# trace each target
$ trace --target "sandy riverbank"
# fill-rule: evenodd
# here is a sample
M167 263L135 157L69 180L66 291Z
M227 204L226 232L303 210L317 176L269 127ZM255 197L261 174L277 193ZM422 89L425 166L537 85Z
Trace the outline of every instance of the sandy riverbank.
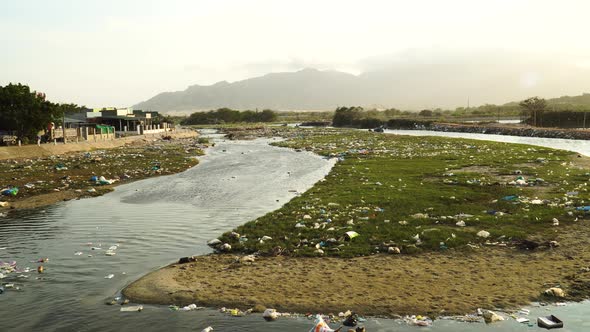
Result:
M19 193L15 196L2 196L0 200L9 204L0 210L28 209L46 206L62 201L98 196L110 192L118 185L150 177L181 172L199 162L193 158L187 159L187 155L194 155L194 138L198 136L197 131L187 130L173 133L165 141L161 136L137 136L107 141L64 144L45 144L40 146L4 147L0 148L0 160L4 160L5 166L0 172L0 186L13 185L19 187ZM91 177L101 175L116 181L112 184L98 186L88 181ZM67 169L62 171L54 168L55 164L63 164ZM157 171L152 169L154 160L160 160ZM79 152L90 152L89 157L82 157Z
M377 255L352 259L268 257L258 259L250 265L236 263L236 257L231 255L217 255L199 256L195 263L173 264L145 276L122 290L125 296L137 303L186 305L192 303L204 306L249 308L257 304L285 311L306 312L337 312L348 309L367 315L379 315L390 316L419 313L432 315L461 314L472 312L477 308L515 308L540 300L550 300L541 295L547 288L560 285L567 291L567 300L580 300L590 284L590 272L583 272L590 264L590 252L586 250L590 242L590 233L586 220L559 235L560 247L530 252L507 248L483 247L465 252L452 250L442 253L432 253L417 255Z

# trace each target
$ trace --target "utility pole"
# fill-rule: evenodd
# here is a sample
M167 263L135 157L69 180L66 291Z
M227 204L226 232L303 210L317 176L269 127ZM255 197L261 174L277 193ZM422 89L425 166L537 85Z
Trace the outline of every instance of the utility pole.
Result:
M65 110L63 110L62 121L63 138L64 144L66 144L66 136L65 119Z

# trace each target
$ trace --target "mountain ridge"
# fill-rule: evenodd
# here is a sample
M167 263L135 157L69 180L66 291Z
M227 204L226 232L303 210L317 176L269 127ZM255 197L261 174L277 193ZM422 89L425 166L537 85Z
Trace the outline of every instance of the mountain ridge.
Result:
M522 100L531 96L547 96L559 94L566 99L568 93L577 92L568 87L590 87L590 76L572 66L552 64L551 70L543 72L538 69L543 67L537 64L489 68L475 62L461 63L404 63L394 64L385 68L364 72L358 75L332 70L322 70L307 68L292 72L276 72L233 82L220 81L210 85L192 85L181 91L163 92L133 106L138 109L166 112L206 110L226 107L238 109L313 110L332 110L339 106L356 105L365 107L411 109L453 108L466 105L470 99L471 105L494 104L506 104L506 100ZM586 92L580 89L579 93Z

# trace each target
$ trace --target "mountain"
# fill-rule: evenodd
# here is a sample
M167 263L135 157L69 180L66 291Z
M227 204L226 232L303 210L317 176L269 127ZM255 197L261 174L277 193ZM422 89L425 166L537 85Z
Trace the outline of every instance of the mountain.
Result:
M561 96L563 97L549 99L547 100L548 104L553 105L553 104L558 105L566 105L581 106L585 106L590 107L590 93L583 93L582 95L576 96Z
M332 110L339 106L357 105L367 107L408 109L412 110L442 108L453 109L458 106L490 104L503 104L508 100L523 100L532 96L546 97L587 92L590 87L590 68L577 66L573 62L557 61L550 57L533 59L508 53L455 55L451 56L436 56L413 53L401 58L395 58L370 66L359 76L336 71L322 71L314 69L305 69L294 72L273 73L232 83L223 81L209 86L193 85L182 91L161 93L133 107L140 109L158 111L184 111L205 110L227 107L238 109L313 110ZM585 101L590 98L586 94L579 97L562 97Z
M313 69L305 69L300 71L289 73L273 73L258 77L230 83L223 81L209 86L193 85L182 91L161 93L150 99L134 106L134 108L160 111L212 109L222 107L228 107L238 109L252 109L259 108L282 109L333 109L340 105L347 105L357 103L361 100L358 78L350 74L334 71L321 71Z

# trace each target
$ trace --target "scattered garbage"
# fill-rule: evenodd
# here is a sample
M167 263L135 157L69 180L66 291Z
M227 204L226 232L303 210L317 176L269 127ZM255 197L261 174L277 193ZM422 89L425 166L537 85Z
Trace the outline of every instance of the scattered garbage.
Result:
M316 315L315 323L314 327L308 332L332 332L336 330L331 329L327 323L324 320L322 316L318 314L319 315Z
M393 254L400 254L401 252L400 248L396 247L388 247L388 253Z
M140 312L143 310L143 306L141 305L137 306L125 306L120 308L120 312Z
M549 315L549 316L542 317L538 317L537 320L537 325L540 327L548 329L559 328L563 328L564 325L562 320L553 315Z
M55 170L59 171L68 170L68 169L63 163L59 163L54 166Z
M404 321L409 325L415 326L426 327L432 326L433 322L429 317L418 315L414 315L410 316L405 316Z
M476 235L479 237L486 238L488 238L490 235L490 233L484 230L479 231Z
M518 201L519 196L515 195L510 195L508 196L502 197L502 200L506 201L510 201L513 202Z
M358 323L358 315L353 312L348 311L346 315L345 313L345 318L342 324L346 326L353 327L357 325Z
M279 316L279 315L275 309L266 309L263 313L263 318L267 321L271 321L276 320Z
M488 324L499 321L503 321L504 319L505 318L492 311L486 310L488 311L483 312L484 321Z
M191 304L189 305L188 305L178 309L180 311L191 311L204 309L204 307L199 307L195 304Z
M200 332L209 332L213 331L213 328L210 326L207 327Z
M107 279L112 279L114 276L114 274L109 274L103 278Z
M349 241L359 236L359 234L357 232L353 231L347 231L344 236L345 240Z
M556 287L552 287L544 291L544 294L550 296L555 297L562 298L566 297L566 294L564 290L560 288Z
M252 255L247 255L239 258L239 262L242 264L251 264L255 262L256 258L256 256Z
M18 187L12 186L7 186L9 187L0 190L0 193L5 196L15 196L17 195L19 191Z
M207 245L214 248L222 244L222 243L223 242L218 239L213 239L209 241L208 240Z
M181 257L178 262L178 264L183 264L191 262L195 262L196 261L196 257L195 256L192 256L188 257Z

